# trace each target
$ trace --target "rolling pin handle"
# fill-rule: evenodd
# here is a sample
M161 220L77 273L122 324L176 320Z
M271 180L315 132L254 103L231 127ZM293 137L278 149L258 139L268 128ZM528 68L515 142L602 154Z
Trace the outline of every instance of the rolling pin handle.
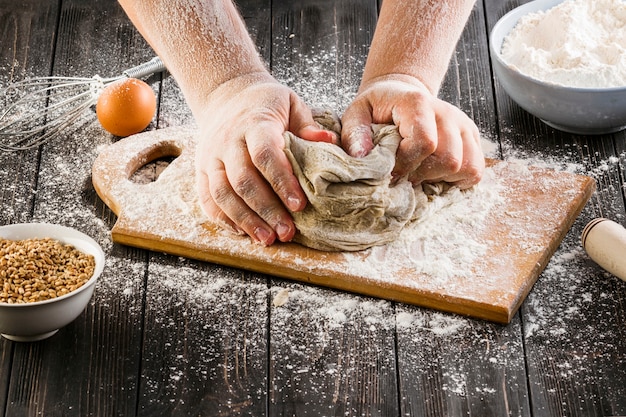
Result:
M587 224L581 235L582 246L593 261L610 273L625 281L626 281L626 228L617 223L605 218L596 218Z

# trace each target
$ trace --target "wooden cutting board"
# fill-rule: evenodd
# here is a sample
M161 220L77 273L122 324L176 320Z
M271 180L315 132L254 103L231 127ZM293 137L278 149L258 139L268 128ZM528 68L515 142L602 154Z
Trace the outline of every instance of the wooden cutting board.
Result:
M93 165L93 184L100 197L119 216L112 230L112 239L118 243L259 272L304 282L503 323L510 321L567 232L595 189L595 182L589 177L531 167L515 162L489 161L482 192L461 193L466 200L449 204L441 210L447 216L445 226L432 232L433 222L424 222L403 230L402 242L353 253L322 252L291 243L279 243L267 248L254 243L247 237L234 236L221 230L206 219L195 199L193 156L195 131L187 127L172 127L131 136L103 149ZM152 161L165 157L176 157L155 181L143 184L130 179L134 173ZM474 213L471 222L455 214L478 202L476 210L486 213ZM445 233L456 233L454 241L461 239L468 244L446 247ZM469 250L471 256L454 254ZM433 221L445 215L437 213ZM492 198L493 204L483 203Z

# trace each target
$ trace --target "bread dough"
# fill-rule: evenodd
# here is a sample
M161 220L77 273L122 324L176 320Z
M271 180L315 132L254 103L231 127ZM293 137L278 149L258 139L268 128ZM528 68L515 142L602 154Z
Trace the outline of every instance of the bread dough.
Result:
M395 155L401 138L395 125L372 125L375 148L364 158L353 158L339 146L327 143L306 141L289 132L285 133L285 152L291 163L295 174L308 199L309 203L303 211L292 213L298 232L293 240L306 246L327 251L356 251L391 242L396 238L401 230L412 218L417 206L425 204L428 199L421 186L414 188L405 177L391 186L391 173L395 163ZM323 122L327 127L331 122Z

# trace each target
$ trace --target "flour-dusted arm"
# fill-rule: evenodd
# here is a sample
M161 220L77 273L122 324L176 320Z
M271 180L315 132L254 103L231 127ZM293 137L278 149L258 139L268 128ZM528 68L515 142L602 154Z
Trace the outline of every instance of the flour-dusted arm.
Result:
M467 188L480 180L484 166L484 158L481 150L478 129L474 124L461 110L435 97L447 70L451 55L473 7L474 0L383 0L382 7L358 95L343 117L342 144L352 156L366 155L372 148L371 135L369 127L371 123L393 123L397 125L403 140L399 147L394 175L400 177L410 173L410 179L414 182L430 182L447 181Z
M295 227L286 206L293 211L302 210L307 204L306 198L283 151L284 146L283 133L288 130L301 137L311 140L330 141L335 139L333 135L318 129L314 123L309 109L293 91L277 82L268 72L232 0L118 0L141 33L161 58L180 86L198 124L200 133L196 156L197 188L203 209L213 219L236 233L249 235L262 244L268 245L277 240L290 241L295 233Z

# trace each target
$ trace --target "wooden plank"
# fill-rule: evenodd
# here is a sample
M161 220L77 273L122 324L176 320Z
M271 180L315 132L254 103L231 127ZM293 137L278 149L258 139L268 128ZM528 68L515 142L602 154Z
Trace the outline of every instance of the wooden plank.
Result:
M146 298L145 335L142 351L142 365L138 411L139 416L196 415L200 416L235 415L265 416L267 397L267 352L268 335L267 325L268 291L266 277L253 276L242 271L158 254L150 257Z
M396 371L392 304L325 289L289 283L274 279L271 286L272 298L278 305L272 304L270 327L269 416L310 415L361 416L365 415L394 416L399 415ZM357 90L369 43L373 33L377 12L376 1L344 1L311 0L295 2L272 2L272 25L273 29L271 66L273 74L292 88L310 105L329 106L339 113L343 112ZM281 306L281 297L288 297Z
M529 416L529 396L527 391L523 341L520 336L521 326L518 314L508 326L501 326L450 315L398 305L396 316L399 368L402 391L402 415L431 416L449 415L494 416L506 415Z
M277 79L287 84L311 106L322 106L334 109L338 114L342 113L355 95L359 84L369 43L374 31L377 9L373 1L362 0L339 2L327 0L311 0L288 4L273 4L272 15L273 38L271 64L272 72Z
M530 416L529 396L525 381L524 347L520 334L522 327L519 315L515 316L509 325L501 326L398 304L396 318L399 375L402 401L402 415L436 416L447 415L497 416L501 415ZM442 98L458 106L476 122L483 138L499 145L487 41L484 35L486 26L482 2L477 2L458 44L447 75L440 92Z
M0 374L0 410L4 410L6 407L6 402L7 398L6 394L8 390L11 373L11 364L13 352L13 344L6 339L2 338L0 341L0 368L2 371ZM4 415L3 411L0 415Z
M151 254L147 275L146 306L142 352L142 368L139 384L138 416L172 415L197 415L202 416L235 415L262 416L266 414L267 395L268 303L268 280L265 276L160 254ZM249 0L236 2L261 53L269 60L270 7L268 1ZM195 124L178 86L173 78L164 79L161 95L159 126Z
M56 415L73 416L96 415L131 415L135 414L140 357L143 291L146 256L144 252L110 245L108 233L113 215L98 199L90 183L90 169L98 146L110 143L113 138L103 132L91 114L87 114L80 131L69 133L44 146L33 219L72 226L92 236L103 245L107 258L107 266L97 286L93 300L82 315L52 338L37 344L16 344L6 410L7 415ZM126 18L115 0L89 2L65 1L60 11L58 37L53 70L55 74L80 75L113 74L128 66L140 63L151 54Z
M270 416L310 415L323 416L362 416L366 415L387 416L399 416L396 372L394 310L392 303L299 284L287 283L274 280L272 290L270 364Z
M616 278L608 276L586 256L580 245L579 237L584 225L594 217L603 216L623 221L625 211L623 200L623 174L616 162L623 151L624 132L614 136L586 137L566 134L548 127L513 103L496 81L496 99L502 135L507 141L504 145L508 157L524 157L535 163L578 172L586 172L596 179L598 190L539 279L522 310L523 333L533 414L551 416L585 416L622 415L626 413L626 395L624 391L626 368L623 358L626 351L623 329L626 315L624 308L625 284ZM486 14L490 28L506 12L522 2L489 2Z
M50 1L42 5L38 0L21 2L18 4L9 0L1 0L0 5L0 45L0 90L13 82L29 76L47 75L51 65L54 35L56 28L58 1ZM32 208L37 180L37 163L40 153L36 150L19 153L8 153L0 152L0 225L24 222L29 221L32 215ZM2 416L7 406L7 394L10 384L14 344L3 338L0 342L0 408ZM0 107L4 107L4 101L0 97Z
M17 3L3 0L0 4L0 37L3 41L0 45L0 90L11 83L28 77L49 75L54 44L51 40L55 38L58 2L46 2L45 6L34 0ZM0 152L0 186L0 203L3 207L0 211L0 224L8 224L28 221L32 214L32 207L37 178L37 162L39 158L38 149L30 151L10 153ZM0 97L0 109L9 103Z

